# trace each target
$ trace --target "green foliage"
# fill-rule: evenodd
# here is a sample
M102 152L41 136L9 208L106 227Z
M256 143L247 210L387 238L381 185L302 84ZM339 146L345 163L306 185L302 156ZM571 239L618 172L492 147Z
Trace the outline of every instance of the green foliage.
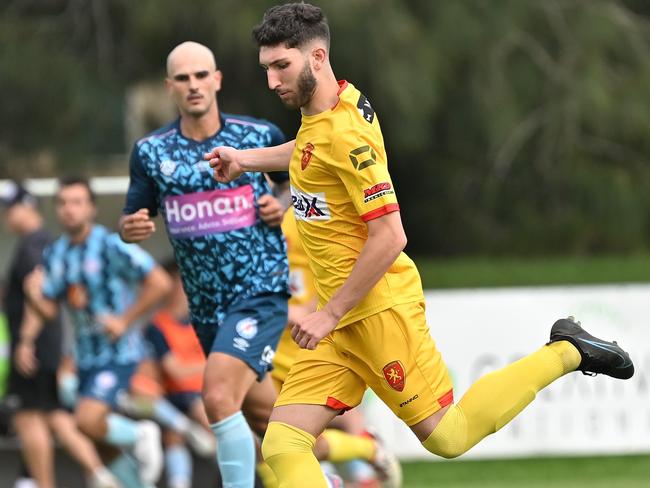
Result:
M650 167L650 110L650 8L641 0L552 0L448 1L333 0L320 2L331 20L333 65L338 76L350 80L370 97L381 121L412 251L422 254L533 254L631 252L650 248ZM45 150L55 154L59 167L74 166L90 155L126 152L122 134L124 93L134 81L163 79L166 54L178 43L191 38L212 47L225 76L220 101L222 110L247 113L271 119L292 135L300 122L297 114L285 110L269 90L249 33L259 20L269 1L197 0L188 3L169 0L109 0L94 2L55 0L41 3L13 0L0 21L0 87L4 95L0 110L0 171L10 173L12 159Z

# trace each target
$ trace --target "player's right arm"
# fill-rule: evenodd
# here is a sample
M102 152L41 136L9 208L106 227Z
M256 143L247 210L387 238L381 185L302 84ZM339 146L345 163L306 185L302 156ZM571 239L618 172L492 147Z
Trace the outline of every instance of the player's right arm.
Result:
M263 172L288 171L290 159L295 147L295 139L277 146L240 150L230 147L223 146L215 148L204 156L214 171L214 177L218 182L227 183L232 181L245 172Z
M46 320L52 320L57 316L58 310L58 303L54 300L44 296L43 291L44 284L46 280L44 268L40 266L32 271L24 280L23 285L25 293L33 310Z
M128 243L140 242L150 237L156 230L155 224L152 218L157 214L156 199L156 190L155 183L145 170L137 143L131 152L130 165L130 178L125 207L118 223L119 234L122 240Z
M150 217L148 208L140 208L137 212L130 214L121 216L118 223L120 236L125 243L135 243L140 242L150 237L156 230L154 221Z

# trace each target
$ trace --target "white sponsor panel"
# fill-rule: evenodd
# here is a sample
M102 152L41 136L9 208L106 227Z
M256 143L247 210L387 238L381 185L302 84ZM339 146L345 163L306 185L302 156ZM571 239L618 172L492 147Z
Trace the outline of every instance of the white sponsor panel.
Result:
M533 403L511 423L473 448L463 457L484 458L547 455L620 454L650 452L650 329L647 325L650 305L650 285L623 285L619 286L555 287L436 291L426 291L427 318L434 338L450 370L454 383L454 394L456 403L473 382L484 374L499 368L541 347L548 339L551 325L559 318L574 315L589 332L605 340L617 340L630 354L635 364L635 376L626 382L602 376L588 377L579 372L570 374L560 379L541 392ZM364 406L368 421L394 450L399 457L407 459L437 459L424 449L406 426L402 424L373 393L365 395Z

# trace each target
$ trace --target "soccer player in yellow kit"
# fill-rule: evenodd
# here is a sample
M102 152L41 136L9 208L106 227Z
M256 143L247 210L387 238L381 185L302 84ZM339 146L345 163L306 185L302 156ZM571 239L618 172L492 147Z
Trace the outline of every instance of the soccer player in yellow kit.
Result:
M241 151L220 147L206 154L218 181L230 181L245 171L275 171L289 168L292 196L302 243L308 253L319 297L318 310L295 323L291 334L301 350L276 402L261 450L283 487L302 487L307 479L311 488L327 487L312 450L316 438L335 415L358 404L367 384L409 426L427 450L443 457L457 457L509 422L535 398L537 392L563 375L576 370L626 379L633 375L634 368L628 354L615 343L592 337L573 319L559 319L552 327L549 342L534 353L478 380L455 405L450 377L426 325L422 286L414 263L402 252L406 242L378 119L367 99L351 83L337 82L329 60L329 28L321 8L300 3L271 7L253 33L260 48L259 59L267 74L268 84L288 107L301 108L302 124L295 140L276 147Z
M348 414L323 432L314 445L314 453L318 460L336 463L348 463L345 467L354 482L363 487L377 487L380 479L384 488L401 488L402 474L400 464L393 454L366 430L362 413L354 411ZM313 275L309 267L309 259L301 242L293 209L289 209L285 214L281 225L287 247L287 255L289 263L289 286L291 294L288 309L288 325L281 337L277 347L273 362L272 378L279 393L284 382L301 349L292 338L291 333L292 325L316 309L318 298ZM376 471L376 477L372 468L357 461L367 461Z

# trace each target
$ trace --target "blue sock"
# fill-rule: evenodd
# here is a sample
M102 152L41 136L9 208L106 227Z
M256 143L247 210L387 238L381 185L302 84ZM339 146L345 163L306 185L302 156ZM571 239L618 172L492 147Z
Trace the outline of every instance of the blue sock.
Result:
M163 398L155 399L153 406L153 418L162 425L162 426L179 433L185 433L190 424L189 419L172 404L167 400Z
M140 479L139 474L139 467L137 461L129 455L123 454L110 463L107 467L112 474L116 477L124 488L144 488L144 485Z
M169 447L165 451L165 461L167 473L167 487L174 488L184 487L189 488L192 482L192 459L187 447L181 444L177 444Z
M108 429L104 440L109 444L116 446L131 446L136 442L138 433L137 430L137 424L136 422L121 415L112 413L107 416Z
M253 488L255 479L255 444L252 432L240 410L239 412L210 426L217 439L217 460L223 481L223 485L229 488Z

